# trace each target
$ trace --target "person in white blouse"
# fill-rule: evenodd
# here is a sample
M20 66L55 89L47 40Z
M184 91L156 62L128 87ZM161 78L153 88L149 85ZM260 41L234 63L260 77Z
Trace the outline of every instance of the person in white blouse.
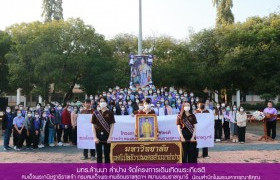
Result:
M237 121L238 131L238 136L239 142L240 144L244 144L245 142L246 126L247 120L247 116L246 112L245 112L243 107L240 107L238 112L237 113L236 117Z

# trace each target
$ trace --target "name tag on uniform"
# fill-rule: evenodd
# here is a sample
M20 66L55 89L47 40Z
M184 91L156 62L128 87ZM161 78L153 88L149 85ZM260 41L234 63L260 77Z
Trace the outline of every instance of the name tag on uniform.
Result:
M105 133L101 132L100 134L103 135Z

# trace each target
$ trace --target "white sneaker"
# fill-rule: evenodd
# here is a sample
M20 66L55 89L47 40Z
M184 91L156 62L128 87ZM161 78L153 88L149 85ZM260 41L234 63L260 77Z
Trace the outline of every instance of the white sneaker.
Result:
M63 144L64 143L60 142L59 141L58 146L63 146Z
M18 149L16 148L18 147L14 146L14 150Z
M41 144L37 146L39 147L37 148L43 148L45 146Z
M70 144L69 143L65 143L64 146L70 146Z
M234 143L237 141L234 139L231 141Z
M216 139L217 143L218 142L222 141L220 139Z

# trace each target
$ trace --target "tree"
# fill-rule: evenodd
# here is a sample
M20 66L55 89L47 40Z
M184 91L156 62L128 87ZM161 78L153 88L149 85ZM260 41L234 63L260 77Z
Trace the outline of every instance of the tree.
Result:
M112 55L110 48L108 48L107 43L102 35L96 33L93 27L85 24L81 19L70 19L67 21L52 21L47 23L33 22L35 23L15 25L7 30L11 34L13 43L11 52L6 55L10 62L11 71L10 72L10 81L14 88L21 87L26 95L33 93L42 95L45 100L48 101L49 91L50 84L54 84L56 92L60 92L65 94L64 101L71 99L73 94L73 89L76 84L80 84L82 88L83 88L84 78L95 79L95 72L91 72L89 68L94 65L97 58L106 62ZM86 86L85 90L88 92L94 91L91 89L86 89L93 86Z
M234 16L231 10L231 9L233 6L233 1L231 0L213 0L213 5L216 6L217 12L216 22L216 26L220 26L227 25L234 23Z
M63 20L63 15L62 0L43 0L43 11L42 16L44 20L44 22L49 22L53 20Z
M0 78L1 76L0 85L0 94L1 94L9 89L8 80L9 71L8 66L7 59L4 57L6 53L10 50L11 42L11 38L6 32L0 31Z

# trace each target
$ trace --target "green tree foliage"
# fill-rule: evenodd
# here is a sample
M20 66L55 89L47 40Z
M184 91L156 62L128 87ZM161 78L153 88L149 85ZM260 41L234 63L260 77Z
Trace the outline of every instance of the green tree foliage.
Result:
M62 0L43 0L43 11L42 16L44 20L44 22L49 22L53 20L63 20L63 15Z
M8 82L8 77L9 71L7 61L5 57L5 55L8 51L9 53L11 43L11 39L10 37L6 32L0 31L0 94L1 94L9 89Z
M233 6L233 0L213 0L213 5L216 6L217 12L216 22L216 26L220 26L227 25L234 23L234 16L231 10L231 9Z

